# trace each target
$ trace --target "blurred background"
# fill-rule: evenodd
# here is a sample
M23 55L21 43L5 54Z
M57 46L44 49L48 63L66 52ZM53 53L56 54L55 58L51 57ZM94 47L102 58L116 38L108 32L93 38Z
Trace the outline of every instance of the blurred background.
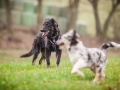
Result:
M81 36L80 38L86 46L91 47L100 47L103 42L113 41L120 42L120 0L0 0L0 49L25 49L29 50L36 35L40 33L40 29L45 18L53 18L58 22L61 33L65 33L66 32L70 29L72 28L78 31Z
M76 30L80 34L80 38L85 46L90 48L95 47L100 48L103 43L113 41L120 43L120 0L0 0L0 90L61 90L76 90L74 89L80 90L79 86L82 90L120 90L120 49L107 49L107 56L109 60L106 71L107 79L104 81L100 80L100 82L92 85L91 81L94 75L85 70L85 76L84 78L70 74L71 64L67 54L64 49L61 58L60 68L56 68L56 54L52 52L50 69L46 69L46 62L40 66L39 64L40 54L36 61L36 66L32 67L32 56L27 58L20 58L21 55L29 52L32 47L33 41L37 34L41 33L40 30L43 24L45 18L54 18L58 22L61 33L62 34L68 31L72 28ZM80 85L76 87L76 84Z

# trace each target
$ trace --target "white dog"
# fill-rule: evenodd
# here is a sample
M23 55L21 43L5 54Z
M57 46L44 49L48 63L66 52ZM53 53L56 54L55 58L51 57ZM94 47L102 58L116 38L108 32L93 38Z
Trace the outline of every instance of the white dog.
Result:
M83 45L82 41L81 41L78 39L79 35L75 30L70 30L70 31L63 35L62 35L61 39L57 42L57 45L59 45L61 50L62 49L63 49L64 46L67 50L67 52L69 56L71 62L73 66L73 68L71 72L72 74L76 74L75 73L81 76L84 76L83 71L82 73L79 69L87 67L91 69L94 74L95 72L95 77L93 81L94 82L98 80L99 78L100 77L104 79L105 78L104 69L106 65L107 61L106 55L105 52L107 48L111 47L120 48L120 44L118 44L114 42L107 43L103 44L101 48L100 49L96 48L87 48Z

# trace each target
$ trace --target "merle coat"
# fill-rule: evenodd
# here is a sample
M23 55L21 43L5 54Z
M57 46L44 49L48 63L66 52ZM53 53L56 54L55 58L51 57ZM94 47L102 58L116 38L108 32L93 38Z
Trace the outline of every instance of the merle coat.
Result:
M99 80L99 78L105 79L105 75L106 76L104 72L105 67L107 63L106 49L110 47L113 48L120 48L120 44L114 43L116 42L111 42L103 44L101 48L88 48L84 46L81 40L79 40L79 34L74 30L70 30L70 31L62 35L61 39L58 42L57 40L57 45L59 45L59 48L64 49L62 48L66 48L68 55L73 66L71 73L73 74L77 74L81 76L84 76L84 73L80 70L83 68L90 68L93 73L95 74L95 78L94 78L93 82L95 82Z

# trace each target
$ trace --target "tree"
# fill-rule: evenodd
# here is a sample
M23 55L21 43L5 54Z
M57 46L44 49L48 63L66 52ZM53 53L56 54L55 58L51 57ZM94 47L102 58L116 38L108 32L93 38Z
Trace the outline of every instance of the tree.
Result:
M38 0L38 14L37 21L38 19L37 24L37 30L40 30L42 23L42 0Z
M7 28L10 33L12 33L11 24L11 13L10 0L5 0L5 6L6 12L6 16Z
M71 29L76 29L76 21L78 13L79 1L81 0L69 0L69 4L70 14L70 19L69 23L70 21L69 28L70 29L73 28Z
M113 35L115 40L120 41L120 15L119 11L117 12L116 12L111 21L111 25L113 29Z
M98 2L101 0L88 0L91 4L92 5L95 18L96 28L96 35L101 37L104 39L105 38L106 38L107 33L109 24L111 19L111 18L115 12L116 10L116 9L120 3L120 0L111 0L112 4L112 7L108 15L107 19L106 19L104 24L102 29L101 26L101 25L98 12L99 11L98 8ZM102 35L103 36L101 36L101 35Z

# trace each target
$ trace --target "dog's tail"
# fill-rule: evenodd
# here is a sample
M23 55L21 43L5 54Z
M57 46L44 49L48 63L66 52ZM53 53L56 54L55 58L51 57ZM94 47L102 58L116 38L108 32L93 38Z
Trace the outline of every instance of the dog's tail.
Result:
M25 57L29 57L33 55L34 54L38 54L42 46L42 42L41 38L40 38L42 34L41 33L37 35L34 40L32 45L32 49L27 53L20 56L21 58Z
M20 56L20 58L27 57L28 57L34 54L34 52L33 47L29 52Z
M115 48L120 48L120 44L118 44L114 42L110 42L108 43L104 43L101 48L101 50L105 50L110 47Z

